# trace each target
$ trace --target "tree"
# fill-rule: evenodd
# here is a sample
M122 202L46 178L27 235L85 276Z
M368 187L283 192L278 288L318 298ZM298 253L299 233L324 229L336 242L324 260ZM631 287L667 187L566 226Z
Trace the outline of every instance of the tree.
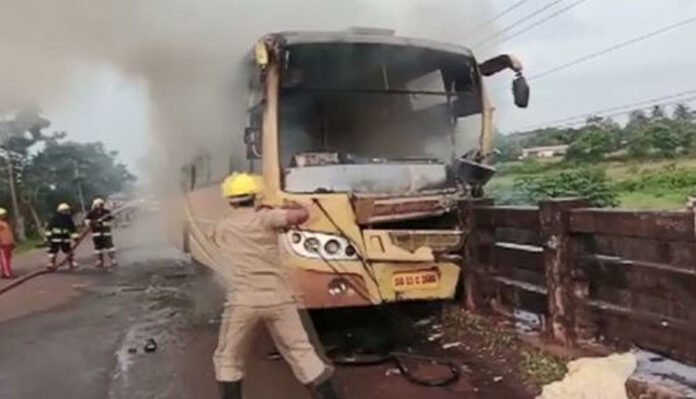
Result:
M629 143L629 154L636 158L642 158L651 155L655 155L667 158L672 158L677 155L685 141L685 137L680 135L678 131L665 123L655 123L650 125L646 128Z
M47 140L45 148L32 157L26 169L25 176L26 186L29 188L26 193L27 202L30 203L36 214L45 216L53 212L56 204L60 202L67 202L75 206L80 204L82 197L88 200L98 195L105 196L122 191L135 181L135 177L128 171L127 167L116 160L117 152L108 152L101 143L87 143L63 142L59 140Z
M660 121L666 119L666 114L663 107L659 105L652 106L650 119L653 121Z
M694 118L694 114L692 110L685 104L679 104L674 108L672 119L675 121L683 123L689 123L693 122Z
M595 129L583 135L579 139L570 145L566 154L566 159L570 160L587 161L597 161L602 159L614 149L614 139L611 134L597 129Z
M10 120L0 122L0 145L3 150L2 156L5 162L5 172L9 189L9 196L13 211L15 231L19 240L24 240L26 236L26 228L23 216L18 202L19 192L18 184L21 180L22 171L30 147L44 138L40 130L50 126L50 121L39 116L40 108L30 105L17 110Z
M648 141L650 144L652 149L660 156L668 158L672 158L676 156L680 146L681 139L676 131L665 124L654 124L645 133L648 137Z
M635 125L638 127L644 126L648 121L648 118L643 110L638 109L633 111L629 114L629 120L628 124L631 125Z
M620 141L620 127L613 119L594 116L587 119L585 126L581 128L577 139L571 143L565 158L569 160L588 161L597 161L602 159L607 155L618 148Z
M522 193L528 203L536 203L541 200L555 198L579 197L588 200L593 206L604 207L613 207L619 204L617 190L609 182L603 170L578 169L555 174L521 178L515 181L515 189Z

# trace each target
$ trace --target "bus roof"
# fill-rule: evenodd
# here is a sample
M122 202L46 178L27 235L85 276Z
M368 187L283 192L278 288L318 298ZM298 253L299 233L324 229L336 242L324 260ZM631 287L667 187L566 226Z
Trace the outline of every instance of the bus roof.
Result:
M374 44L415 47L425 48L473 57L471 50L463 46L424 39L418 39L406 37L394 36L389 31L368 29L362 30L351 29L342 31L302 31L280 32L273 34L284 38L287 45L333 43Z

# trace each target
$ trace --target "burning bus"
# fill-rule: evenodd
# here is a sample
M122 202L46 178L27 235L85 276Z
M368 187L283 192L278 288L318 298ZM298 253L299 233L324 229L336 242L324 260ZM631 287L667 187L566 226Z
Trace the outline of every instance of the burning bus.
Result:
M311 205L311 220L279 236L303 305L310 309L369 305L406 300L432 300L454 298L461 271L455 255L464 242L457 210L461 200L482 194L482 187L495 171L487 164L492 152L492 107L484 89L484 78L506 69L516 72L512 94L518 107L526 107L530 93L517 60L504 54L480 64L469 49L456 45L395 36L392 31L357 29L335 32L291 32L268 35L259 41L250 55L247 125L238 145L246 146L247 169L264 182L263 203L279 205L288 199ZM186 190L184 246L199 263L213 262L211 236L213 226L227 208L219 193L219 180L203 187L196 182L208 172L209 156L201 156L182 170L182 187Z

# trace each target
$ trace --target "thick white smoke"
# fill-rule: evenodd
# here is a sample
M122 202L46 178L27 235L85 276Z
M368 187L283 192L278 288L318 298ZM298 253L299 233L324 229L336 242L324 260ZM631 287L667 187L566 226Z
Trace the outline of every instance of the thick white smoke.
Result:
M61 97L77 62L111 65L124 73L146 82L152 104L152 130L157 144L152 153L151 164L173 177L183 161L202 149L227 155L232 148L238 160L243 156L240 134L243 128L244 84L239 69L241 57L251 49L255 40L265 33L284 30L342 29L351 26L373 26L397 29L398 34L463 43L465 32L491 17L491 10L483 0L358 0L338 1L316 0L149 0L0 0L0 48L3 60L0 64L0 108L26 99L40 102Z

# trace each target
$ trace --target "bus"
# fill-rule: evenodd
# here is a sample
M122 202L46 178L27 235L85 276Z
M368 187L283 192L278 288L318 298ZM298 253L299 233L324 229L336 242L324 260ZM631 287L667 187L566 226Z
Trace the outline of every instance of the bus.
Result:
M504 70L514 71L513 96L516 106L526 108L530 93L518 61L510 55L498 56L480 63L469 49L458 45L397 36L391 31L364 28L332 32L289 32L270 34L259 40L250 52L247 72L246 126L240 126L233 145L244 150L243 171L255 174L263 183L262 203L277 207L290 200L309 205L311 218L304 224L278 235L302 306L309 309L368 306L401 301L453 299L463 269L458 256L465 239L457 206L465 199L482 195L482 187L496 170L488 164L492 154L493 108L484 89L484 78ZM218 187L225 174L215 175L212 165L228 164L228 158L204 153L182 168L184 222L182 242L185 250L197 261L206 265L214 261L214 251L211 240L213 227L227 209ZM239 159L232 159L237 165L224 171L239 170Z

